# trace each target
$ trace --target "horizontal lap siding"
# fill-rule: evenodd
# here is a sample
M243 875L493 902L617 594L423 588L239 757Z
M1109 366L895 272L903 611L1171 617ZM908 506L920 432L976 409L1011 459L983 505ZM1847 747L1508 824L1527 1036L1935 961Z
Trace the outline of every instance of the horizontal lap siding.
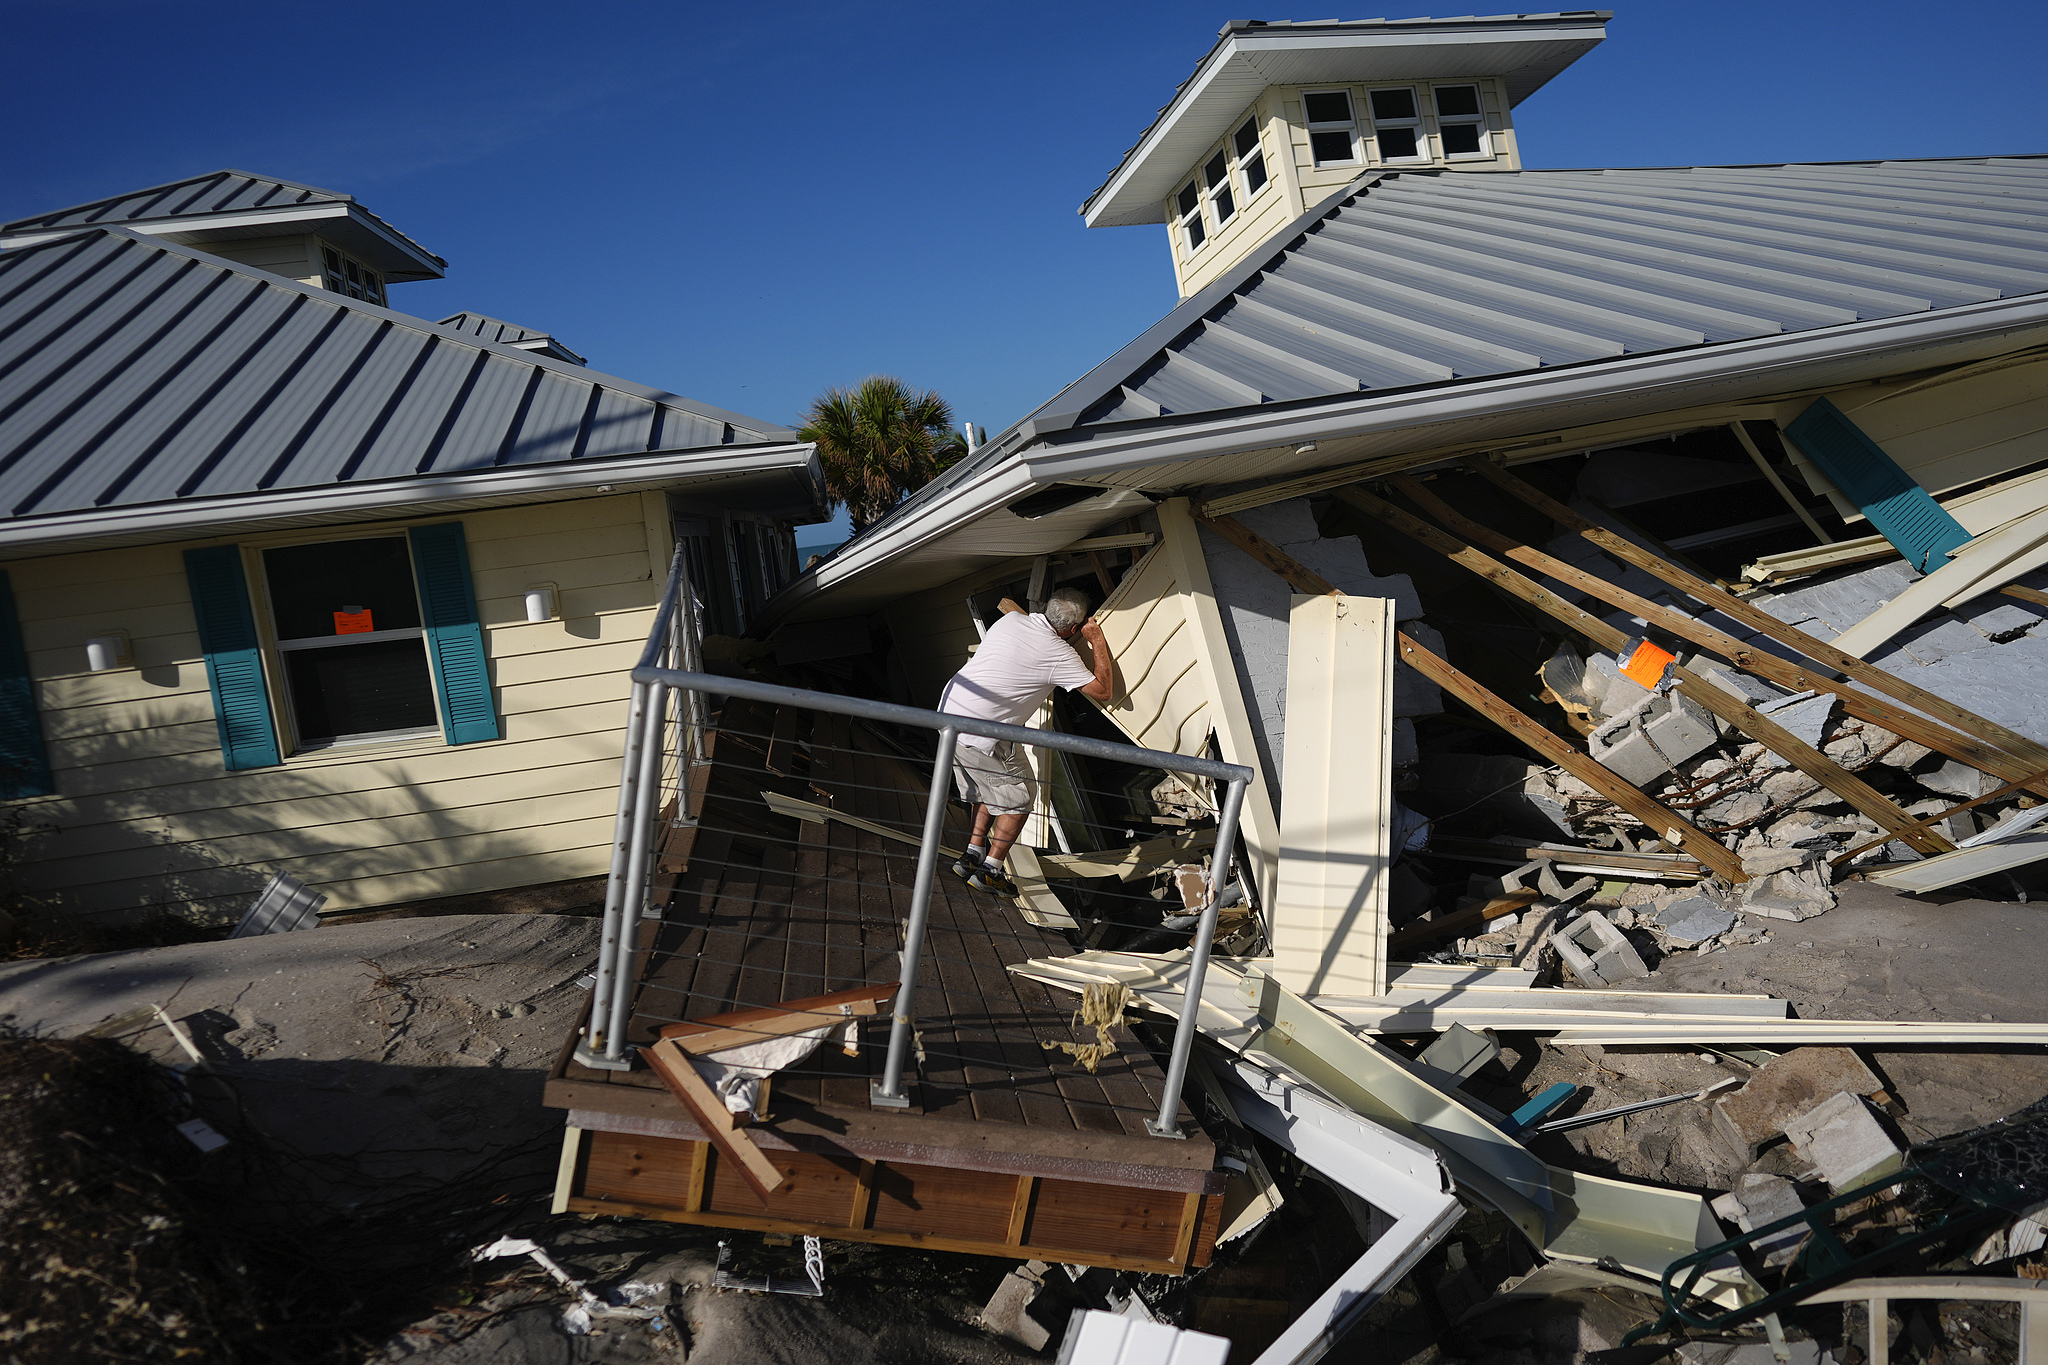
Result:
M238 915L271 872L287 871L328 894L330 911L599 875L607 866L628 677L650 623L655 594L640 498L620 495L477 513L463 518L504 740L451 747L433 739L306 752L274 768L225 773L178 544L21 561L10 565L59 795L23 803L33 823L49 827L32 846L23 881L58 904L95 914L163 907L220 919ZM118 629L130 635L136 667L100 674L84 672L84 639ZM563 619L534 625L524 621L524 587L539 580L557 583ZM383 523L338 531L332 538L402 534L402 525Z

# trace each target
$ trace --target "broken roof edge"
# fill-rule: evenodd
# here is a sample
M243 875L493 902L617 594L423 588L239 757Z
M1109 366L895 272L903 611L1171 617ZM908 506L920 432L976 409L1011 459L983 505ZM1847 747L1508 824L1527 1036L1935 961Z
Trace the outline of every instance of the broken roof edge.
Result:
M516 362L546 369L579 383L594 384L649 402L675 408L709 420L724 423L759 438L756 443L796 443L797 430L779 426L621 377L556 359L537 352L463 333L436 322L254 268L157 235L114 225L81 228L27 244L10 246L0 241L0 257L52 250L94 234L122 236L156 250L188 258L283 291L298 293L320 303L363 314L420 332L436 340L485 350Z
M1659 393L1661 406L1674 410L1701 405L1709 388L1745 390L1723 394L1731 402L1755 402L1816 388L1793 372L1847 359L1860 360L1859 370L1891 369L1919 351L1982 345L2048 327L2048 292L1891 317L1404 390L1305 400L1277 411L1274 404L1207 415L1190 422L1091 436L1060 447L1013 438L1010 448L956 466L961 475L929 497L914 496L823 563L801 574L763 607L762 628L826 609L818 600L865 574L932 545L1042 486L1060 482L1089 483L1127 470L1412 427L1420 436L1445 422L1521 415L1564 405L1580 408L1583 422L1547 422L1529 432L1604 421L1583 412L1592 405ZM1350 462L1315 460L1311 452L1260 476L1274 483ZM1818 387L1837 387L1877 373L1832 378ZM1101 492L1144 494L1104 481ZM1498 437L1511 444L1523 433Z
M1116 223L1102 222L1155 151L1194 110L1220 76L1250 45L1298 47L1319 41L1364 48L1370 38L1393 39L1398 46L1413 46L1434 36L1450 42L1466 36L1497 35L1513 40L1566 36L1553 30L1567 29L1585 46L1526 87L1516 86L1509 92L1511 107L1530 95L1603 40L1612 10L1577 11L1461 17L1446 19L1287 21L1232 20L1219 31L1218 38L1105 179L1076 209L1089 227L1131 224L1152 219L1130 219L1131 207L1126 205ZM1244 105L1234 98L1224 119L1215 119L1217 129L1195 129L1205 146Z
M762 475L786 475L816 504L822 504L825 483L814 445L807 443L762 443L705 447L423 475L363 483L245 493L0 520L0 560L356 521L386 520L496 505L705 485Z

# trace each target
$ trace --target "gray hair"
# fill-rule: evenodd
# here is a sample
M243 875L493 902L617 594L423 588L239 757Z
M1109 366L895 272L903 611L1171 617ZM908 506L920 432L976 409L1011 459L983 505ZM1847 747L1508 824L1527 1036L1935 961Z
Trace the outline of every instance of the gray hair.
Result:
M1089 616L1089 603L1087 597L1077 589L1063 588L1053 593L1046 603L1044 614L1047 621L1056 631L1066 631L1081 624Z

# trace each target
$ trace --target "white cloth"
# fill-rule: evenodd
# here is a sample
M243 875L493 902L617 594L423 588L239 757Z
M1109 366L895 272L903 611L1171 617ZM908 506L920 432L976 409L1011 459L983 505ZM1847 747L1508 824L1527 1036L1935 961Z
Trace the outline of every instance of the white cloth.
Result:
M1019 726L1026 724L1056 686L1074 690L1094 681L1094 672L1082 662L1073 645L1059 637L1043 615L1008 612L990 628L969 663L950 680L942 694L938 710L951 714ZM957 743L984 750L992 748L998 740L962 733Z

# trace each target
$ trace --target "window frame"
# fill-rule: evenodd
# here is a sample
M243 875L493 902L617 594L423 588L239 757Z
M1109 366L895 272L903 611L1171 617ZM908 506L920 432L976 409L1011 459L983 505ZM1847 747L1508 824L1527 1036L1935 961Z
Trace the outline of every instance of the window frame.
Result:
M1234 220L1240 210L1237 200L1231 157L1227 145L1219 148L1202 162L1197 171L1197 177L1204 185L1203 193L1216 229L1220 231L1225 225ZM1227 197L1230 207L1228 213L1223 212L1219 204L1220 197ZM1220 162L1220 171L1212 180L1211 172L1218 169Z
M1376 85L1366 91L1367 113L1371 120L1370 142L1373 159L1377 164L1406 166L1430 164L1434 159L1424 119L1424 109L1417 85ZM1399 90L1407 91L1415 114L1407 117L1381 118L1373 104L1374 94ZM1414 136L1415 151L1412 155L1396 157L1387 155L1382 144L1381 128L1411 130Z
M1431 84L1431 108L1435 119L1440 147L1445 161L1472 161L1492 159L1495 155L1485 112L1484 87L1479 81ZM1472 90L1476 113L1447 115L1442 112L1438 91L1452 88ZM1478 151L1452 153L1442 133L1446 127L1475 127L1478 134Z
M1368 163L1355 88L1349 87L1316 89L1303 88L1300 92L1303 126L1309 138L1310 162L1314 170L1333 167L1362 166ZM1309 113L1308 99L1320 95L1338 95L1344 98L1350 117L1344 121L1312 120ZM1345 160L1324 160L1317 154L1315 140L1317 133L1330 133L1340 131L1347 132L1351 155Z
M1261 121L1255 112L1248 116L1243 123L1225 138L1225 150L1231 154L1233 166L1239 177L1246 205L1272 181L1270 168L1266 166ZM1260 183L1255 187L1250 185L1250 175L1246 168L1253 160L1259 164ZM1242 152L1237 151L1237 144L1248 128L1252 134L1250 150Z
M389 307L385 276L325 239L317 237L320 271L325 290L383 307Z
M407 525L390 532L319 535L237 542L266 673L271 682L273 720L283 749L280 761L373 745L411 744L431 739L438 747L448 747L441 718L442 695L426 636L424 604L418 604L418 570ZM397 539L405 544L410 581L422 618L422 625L328 637L282 637L277 630L276 605L271 594L265 551L320 544L344 544L371 539ZM301 735L286 656L298 652L408 638L418 640L436 713L425 726L342 736L307 738Z
M1182 248L1186 257L1192 257L1206 247L1213 238L1206 221L1204 197L1202 193L1200 170L1198 166L1190 180L1169 197L1170 212L1179 231ZM1191 207L1183 206L1191 191L1194 202Z

